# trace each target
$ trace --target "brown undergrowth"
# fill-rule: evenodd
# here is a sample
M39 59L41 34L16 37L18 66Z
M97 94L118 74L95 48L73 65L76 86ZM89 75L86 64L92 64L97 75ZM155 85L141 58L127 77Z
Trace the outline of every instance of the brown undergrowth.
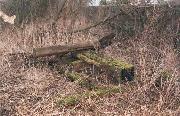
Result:
M131 82L121 83L117 84L109 83L108 78L114 78L110 75L106 75L102 72L101 74L96 73L96 67L89 65L84 65L76 68L83 70L87 74L85 77L95 82L96 86L91 90L76 83L78 81L70 81L64 73L72 69L72 66L66 63L62 59L52 65L47 62L40 62L35 65L26 66L23 62L24 56L21 54L13 56L8 54L21 53L31 53L31 49L34 47L40 47L54 45L67 44L70 42L76 42L97 39L94 35L80 33L73 35L64 35L60 33L56 33L59 37L54 39L55 36L50 26L45 24L41 25L31 24L23 30L17 29L15 28L6 30L0 33L0 66L0 114L4 116L11 116L15 115L19 116L30 115L96 115L144 115L144 116L151 115L171 115L178 116L180 112L180 71L179 58L177 53L173 46L173 42L170 35L162 34L158 35L150 33L144 33L142 35L128 39L125 39L118 36L112 45L102 50L100 50L101 54L117 59L123 59L123 60L133 64L135 68L135 80ZM102 89L96 89L99 87L105 87ZM114 90L109 88L119 88Z

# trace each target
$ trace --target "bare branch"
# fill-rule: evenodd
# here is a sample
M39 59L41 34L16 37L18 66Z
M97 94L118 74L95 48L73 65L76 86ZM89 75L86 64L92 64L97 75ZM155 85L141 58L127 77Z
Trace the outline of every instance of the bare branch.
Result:
M100 25L102 25L108 22L109 21L110 21L117 17L121 15L125 15L129 17L131 19L133 18L128 14L129 12L126 13L126 12L121 9L119 10L121 10L120 13L117 14L111 17L106 17L105 19L98 22L94 24L84 28L76 30L69 32L65 33L68 34L69 34L81 32L89 30L92 28L96 27Z

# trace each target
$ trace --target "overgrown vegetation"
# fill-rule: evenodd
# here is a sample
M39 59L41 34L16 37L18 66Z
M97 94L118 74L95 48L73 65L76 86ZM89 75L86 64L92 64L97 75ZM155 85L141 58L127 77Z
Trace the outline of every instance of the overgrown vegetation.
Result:
M89 0L38 0L34 1L30 0L9 0L2 8L4 12L17 15L17 24L22 26L10 25L4 23L5 28L0 31L0 115L4 116L21 115L108 115L164 115L178 115L180 110L180 62L179 58L180 44L180 7L176 5L170 7L167 5L144 5L140 6L130 5L130 1L125 1L126 5L120 0L114 5L92 6L86 6ZM35 58L29 59L32 53L32 49L35 48L59 45L69 45L97 40L112 32L116 35L112 44L105 48L99 49L94 45L95 51L80 51L63 55L61 54L39 58ZM126 78L131 76L136 77L132 79ZM26 58L26 63L23 62ZM121 81L122 78L126 81Z
M67 106L65 107L70 106L71 106L75 105L81 101L83 99L91 98L102 97L106 95L115 94L115 93L119 93L121 92L120 88L116 87L98 87L94 88L92 91L88 91L86 92L81 94L77 94L64 97L57 101L57 105L62 106Z

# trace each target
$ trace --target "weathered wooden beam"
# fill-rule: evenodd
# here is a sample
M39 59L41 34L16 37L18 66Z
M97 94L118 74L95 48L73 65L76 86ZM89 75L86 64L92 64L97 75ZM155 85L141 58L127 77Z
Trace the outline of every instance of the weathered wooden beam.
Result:
M113 37L114 39L115 35L116 34L112 33L100 39L99 41L93 42L80 43L71 45L65 45L61 46L63 45L54 46L39 48L34 48L33 51L33 55L31 56L36 57L41 57L55 55L61 54L65 54L71 52L79 51L95 49L95 47L98 48L103 48L109 45L110 43L111 45L111 41Z
M98 67L108 69L108 71L117 72L117 75L115 75L119 78L116 78L120 81L130 81L134 80L134 66L132 64L128 63L127 62L120 59L115 59L102 56L90 51L86 52L77 54L77 58L89 64L92 64Z
M33 57L41 57L54 55L61 54L65 54L69 52L78 51L90 49L94 49L94 47L92 43L85 43L83 44L67 45L52 46L48 47L38 48L33 49Z

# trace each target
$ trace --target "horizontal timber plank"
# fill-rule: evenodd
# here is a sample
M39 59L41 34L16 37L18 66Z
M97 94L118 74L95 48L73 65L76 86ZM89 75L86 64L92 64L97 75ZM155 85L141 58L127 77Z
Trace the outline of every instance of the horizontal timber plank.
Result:
M71 52L80 51L89 50L93 50L96 48L94 47L99 48L104 48L109 45L111 44L111 39L115 37L115 34L112 33L110 34L106 36L105 36L98 41L93 42L79 43L71 45L64 45L52 46L48 47L36 48L33 49L33 55L31 56L36 57L41 57L55 55L59 55L63 54L61 55Z

